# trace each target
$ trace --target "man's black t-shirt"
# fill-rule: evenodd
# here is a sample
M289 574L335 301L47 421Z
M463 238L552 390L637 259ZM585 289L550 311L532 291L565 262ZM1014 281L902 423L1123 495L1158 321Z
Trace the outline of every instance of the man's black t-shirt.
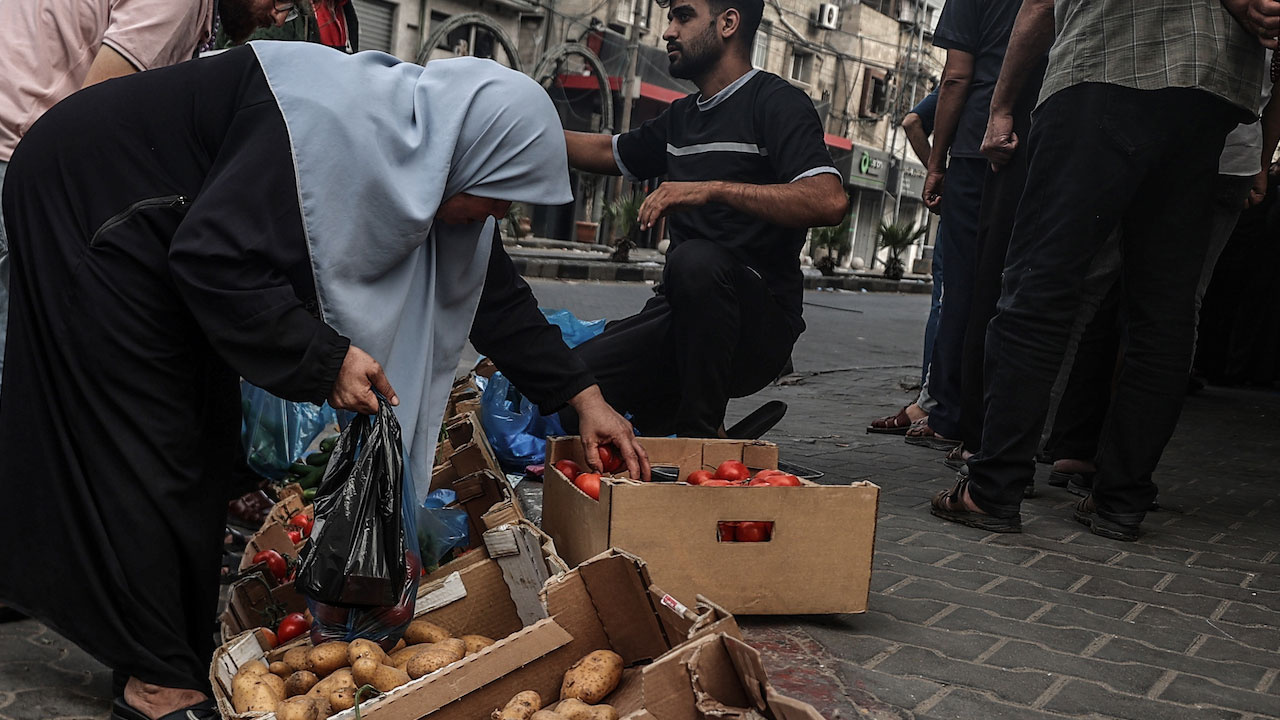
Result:
M696 93L677 100L663 114L614 139L615 160L625 176L634 181L666 175L669 181L723 181L758 184L785 184L801 178L828 172L838 174L825 144L823 129L810 97L774 74L752 70L711 98L703 100ZM672 247L690 238L705 238L725 246L764 279L783 310L792 316L797 336L802 330L802 278L798 255L805 241L806 229L778 226L718 202L668 215Z
M974 60L969 93L950 148L950 155L956 157L982 158L980 147L986 128L994 87L1000 72L1014 21L1021 4L1020 0L947 0L934 33L933 44L939 48L958 50L972 55Z

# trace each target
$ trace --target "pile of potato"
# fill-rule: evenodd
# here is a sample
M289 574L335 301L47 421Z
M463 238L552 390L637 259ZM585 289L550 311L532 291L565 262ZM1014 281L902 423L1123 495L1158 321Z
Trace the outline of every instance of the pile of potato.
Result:
M236 713L258 713L275 712L279 720L320 720L354 706L357 690L367 684L380 692L388 692L401 685L435 671L493 644L493 639L472 634L454 638L445 628L424 620L414 620L408 627L402 640L388 653L372 640L358 639L350 642L332 641L313 647L301 646L287 650L281 659L268 665L258 660L248 662L239 669L232 682L232 703Z
M622 676L623 662L621 656L609 650L597 650L583 657L566 671L562 683L559 702L551 708L543 709L542 699L536 691L528 690L518 693L500 710L495 710L492 715L493 720L617 720L618 714L613 706L599 703L617 688Z

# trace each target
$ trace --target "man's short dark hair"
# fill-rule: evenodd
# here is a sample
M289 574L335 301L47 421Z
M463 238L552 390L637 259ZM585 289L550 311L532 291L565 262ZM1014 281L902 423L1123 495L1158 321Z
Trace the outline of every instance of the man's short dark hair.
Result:
M736 36L743 42L744 47L750 49L755 35L762 20L764 4L763 0L706 0L710 11L714 15L718 15L731 8L738 10L740 18L740 28ZM675 0L656 0L657 4L664 9L668 8Z

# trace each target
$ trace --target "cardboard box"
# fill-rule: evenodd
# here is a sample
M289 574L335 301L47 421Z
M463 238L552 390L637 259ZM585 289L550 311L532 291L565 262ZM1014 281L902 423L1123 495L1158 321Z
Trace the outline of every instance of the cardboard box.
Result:
M477 412L469 412L450 420L444 427L448 443L452 450L449 460L461 477L487 469L499 475L504 473L484 432Z
M522 629L547 617L538 596L545 581L564 567L559 559L544 553L549 540L527 521L521 525L496 528L488 538L496 547L509 549L494 560L483 551L470 552L425 578L419 588L415 614L451 630L455 635L476 634L503 640L498 643L509 649L495 657L491 647L445 669L404 686L393 694L396 699L412 696L416 708L440 707L456 699L459 688L477 687L503 676L516 666L545 653L548 644L558 647L572 640L559 628L540 631L531 639ZM287 648L310 644L306 637L270 650L264 635L256 630L240 634L216 650L209 675L219 709L225 718L248 718L235 713L230 701L231 679L240 665L257 658L269 662L279 659ZM369 717L379 707L390 704L393 698L388 696L362 707L362 716ZM378 719L409 716L392 713L375 715ZM353 711L335 717L354 717Z
M489 528L484 518L487 513L496 510L503 512L508 521L524 519L518 507L513 501L514 493L505 477L486 469L463 476L450 463L434 467L430 490L448 489L456 492L456 499L451 506L463 509L467 512L469 532L469 548L479 546L484 532Z
M644 558L656 583L687 604L699 594L711 597L734 614L861 613L867 609L879 487L863 481L843 486L805 485L798 487L697 487L678 482L641 483L625 479L602 480L598 502L577 489L551 463L567 457L586 467L577 438L553 438L549 443L544 485L543 529L555 540L557 551L571 566L613 546ZM680 479L697 469L714 469L725 460L739 460L754 470L777 467L777 446L757 441L646 438L641 440L652 465L678 469ZM772 537L766 542L723 542L716 530L719 522L772 521Z

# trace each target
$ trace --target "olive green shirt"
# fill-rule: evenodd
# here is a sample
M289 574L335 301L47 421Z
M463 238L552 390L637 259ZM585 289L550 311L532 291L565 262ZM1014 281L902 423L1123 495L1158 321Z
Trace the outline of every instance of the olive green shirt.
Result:
M1056 35L1040 96L1040 103L1059 91L1083 83L1106 83L1143 90L1174 88L1197 88L1218 96L1255 118L1264 75L1264 49L1217 0L1057 0L1055 7Z

